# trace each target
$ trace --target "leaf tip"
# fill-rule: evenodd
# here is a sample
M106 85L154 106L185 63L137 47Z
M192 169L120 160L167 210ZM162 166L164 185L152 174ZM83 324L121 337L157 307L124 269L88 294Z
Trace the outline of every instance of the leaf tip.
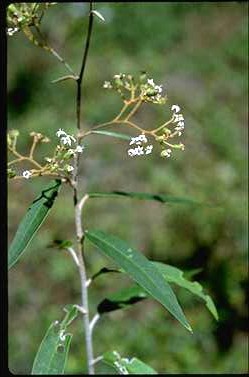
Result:
M193 334L193 332L192 327L188 324L184 327L186 327L188 331L190 331L191 334Z

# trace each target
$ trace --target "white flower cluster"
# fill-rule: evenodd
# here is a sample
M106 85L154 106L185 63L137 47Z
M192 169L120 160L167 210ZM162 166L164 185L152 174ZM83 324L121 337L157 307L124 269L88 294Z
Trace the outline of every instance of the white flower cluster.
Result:
M181 136L185 126L184 123L184 118L182 114L178 114L181 109L180 108L178 105L173 105L171 108L171 109L173 112L174 118L173 123L177 123L176 127L173 130L178 132L178 136Z
M72 144L72 142L76 142L76 140L74 136L67 134L64 130L60 129L56 132L57 137L59 137L61 142L64 146L71 146ZM75 149L69 149L68 152L72 154L78 153L82 153L84 148L84 146L82 146L78 145Z
M128 89L126 90L130 91L132 87L131 85L132 77L131 75L127 75L123 73L119 73L121 74L116 74L114 75L112 80L110 81L104 81L103 88L108 89L114 89L121 93L123 88Z
M107 89L111 89L112 87L111 82L109 81L105 81L103 85L103 88Z
M60 129L56 132L57 137L59 137L61 142L63 145L67 145L71 146L72 142L76 142L76 140L73 135L68 135L64 130Z
M132 157L137 156L150 154L152 152L153 146L154 145L148 145L144 147L143 148L142 143L146 144L148 141L145 135L143 134L139 135L139 136L132 138L129 144L132 145L134 144L138 146L137 147L129 149L128 151L128 155Z
M73 141L75 144L76 140L75 137L66 133L64 130L60 129L56 132L57 137L59 137L61 142L64 146L71 146ZM75 157L76 153L82 153L84 148L84 146L82 146L78 145L75 149L68 149L68 153ZM67 172L70 172L74 170L74 167L70 165L67 165L64 167ZM46 160L49 162L51 161Z
M20 30L16 27L10 27L8 28L7 29L7 35L11 36L17 32L18 31Z
M159 93L163 92L162 91L162 85L157 85L155 84L153 79L148 79L147 82L148 85L152 87L150 88L152 88Z
M147 100L151 101L154 103L164 103L165 99L161 94L163 90L162 87L162 85L157 85L155 84L153 79L147 79L147 83L141 86L141 91L142 97L143 97Z

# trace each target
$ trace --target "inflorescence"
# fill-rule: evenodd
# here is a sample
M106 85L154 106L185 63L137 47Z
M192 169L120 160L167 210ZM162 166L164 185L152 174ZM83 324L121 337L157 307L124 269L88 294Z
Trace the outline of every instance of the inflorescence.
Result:
M119 93L124 103L123 109L118 117L113 122L109 122L109 124L116 123L121 123L126 124L140 131L140 134L136 137L131 138L130 145L134 146L126 151L130 157L147 155L151 153L153 149L153 145L151 144L147 145L148 140L146 136L149 136L153 138L163 147L159 156L169 158L172 154L172 149L177 149L184 150L184 145L181 143L172 143L171 140L182 135L185 126L184 121L184 117L179 106L174 104L171 108L172 114L171 119L153 130L147 130L142 128L130 120L142 103L151 102L155 104L162 105L166 103L167 99L166 95L163 95L163 86L155 84L153 78L148 78L146 73L142 73L137 80L129 74L128 75L121 73L113 76L112 81L105 81L103 87L106 89L112 89ZM131 106L133 106L129 113L122 119L121 115Z
M84 149L84 145L76 145L76 139L73 135L67 134L64 130L60 129L56 132L56 136L60 139L60 143L55 147L53 155L50 157L43 158L46 162L42 165L34 159L34 153L38 144L42 142L50 142L49 138L37 132L31 132L30 135L33 139L29 154L26 156L21 155L16 148L17 138L20 133L16 130L11 130L8 134L8 149L16 158L8 163L8 178L23 178L28 179L32 177L47 175L68 179L69 174L73 172L74 168L71 161L76 157L78 153L82 153ZM16 170L12 168L12 166L25 161L34 167L34 169L24 170L19 176Z
M145 129L131 120L139 108L143 103L150 102L161 105L166 103L166 97L163 93L162 85L155 84L153 79L149 78L144 72L136 81L132 75L119 74L114 76L112 81L105 81L104 88L115 90L120 94L124 104L120 112L112 121L98 125L83 133L77 135L78 141L74 135L67 134L63 129L59 129L56 134L60 141L55 148L52 156L45 157L45 164L41 164L34 159L34 153L38 143L49 142L48 137L36 132L31 132L30 135L33 139L29 154L25 156L19 153L16 149L17 138L20 133L16 130L11 130L8 134L8 149L16 158L8 163L8 178L22 178L29 179L33 177L47 175L64 178L70 182L70 175L74 170L73 162L78 154L83 152L84 146L79 143L82 139L93 132L97 129L112 125L122 124L133 128L139 132L138 136L131 137L127 151L128 156L132 157L150 155L155 148L151 142L154 139L161 147L160 156L164 158L171 157L173 149L177 149L184 150L184 143L174 143L173 138L182 136L185 127L184 118L180 106L175 104L171 106L172 115L170 119L152 130ZM16 170L12 166L25 161L34 166L33 169L27 169L18 175Z

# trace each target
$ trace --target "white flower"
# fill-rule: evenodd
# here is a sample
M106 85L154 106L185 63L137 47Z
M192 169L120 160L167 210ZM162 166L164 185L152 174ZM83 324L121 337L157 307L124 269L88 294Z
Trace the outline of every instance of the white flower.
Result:
M136 155L143 155L144 153L143 147L139 146L137 148L133 149L129 149L128 151L128 155L132 157Z
M161 154L162 157L166 157L169 158L171 156L172 150L170 149L166 149L162 151Z
M22 174L25 179L29 179L32 175L32 173L28 170L27 170L22 173L24 174Z
M162 92L162 85L156 85L155 88L155 90L159 91L157 92L160 93Z
M128 155L132 157L136 155L136 154L134 149L129 149L127 153L128 153Z
M138 136L138 140L142 142L147 143L147 137L146 139L145 134L142 134Z
M130 142L130 145L134 144L134 143L138 145L141 145L141 142L147 143L147 139L144 134L142 134L137 137L132 138Z
M70 137L71 136L67 135L61 138L61 142L65 145L67 145L71 146L72 142Z
M57 137L61 137L62 135L66 135L67 136L66 132L64 130L60 129L56 132Z
M138 144L136 143L140 141L137 139L139 138L135 137L131 139L130 144L131 145L135 143Z
M114 79L120 79L125 77L125 74L119 73L121 74L116 74L114 75Z
M155 84L153 79L148 79L147 82L148 86L149 85L159 93L163 92L162 91L162 85L157 85Z
M65 167L68 172L70 172L74 170L74 167L70 165L66 165L66 167Z
M112 88L112 86L110 82L109 81L105 81L103 85L103 88L108 88L108 89Z
M83 146L78 145L75 150L75 152L82 153L85 147Z
M11 36L19 30L18 28L14 28L10 27L11 28L7 28L7 33L10 37Z
M184 126L185 128L184 123L182 120L181 122L179 122L175 128L176 131L179 131L184 130Z
M46 156L45 160L50 163L52 162L52 159L47 157Z
M138 147L134 149L136 155L143 155L144 153L143 147L139 146Z
M175 112L176 113L178 113L180 111L180 107L177 105L172 105L171 110Z
M152 79L148 79L147 82L148 84L154 87L155 85L154 80Z
M150 145L146 146L145 150L145 154L150 154L152 152L153 146L154 145Z
M174 112L174 118L173 122L175 123L176 122L184 121L184 118L182 114L175 114Z

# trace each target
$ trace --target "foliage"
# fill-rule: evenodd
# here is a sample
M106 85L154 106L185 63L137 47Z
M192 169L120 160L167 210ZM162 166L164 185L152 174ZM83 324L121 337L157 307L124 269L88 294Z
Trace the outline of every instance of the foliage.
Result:
M169 21L163 30L159 32L166 21L153 23L158 33L152 32L155 37L153 62L149 58L150 38L144 40L144 35L147 28L147 20L157 20L158 13L149 8L126 5L125 16L120 14L121 5L107 5L102 11L108 23L108 11L105 15L104 10L111 10L115 16L111 22L115 29L115 37L109 28L96 23L96 37L102 26L103 35L93 43L92 58L96 63L109 56L116 37L117 60L106 67L105 75L97 71L98 64L89 65L89 85L84 102L86 119L93 119L98 122L103 114L110 120L116 103L111 94L103 100L100 94L96 92L96 85L110 75L117 63L122 71L140 69L142 56L146 70L155 72L159 77L165 72L165 66L162 59L162 48L167 53L168 65L166 71L172 74L168 79L172 87L171 95L175 96L178 103L185 103L185 107L193 108L193 113L185 110L185 116L190 113L188 121L192 129L186 137L185 144L188 145L191 139L197 141L188 152L167 163L167 174L162 174L166 167L152 157L146 160L146 169L141 165L145 162L134 162L132 167L126 167L128 162L124 164L124 173L120 174L120 164L123 158L117 157L123 149L122 144L115 144L112 148L106 147L108 141L99 140L95 135L89 141L91 148L85 147L91 168L97 173L88 179L86 192L95 192L99 191L99 182L102 182L101 191L108 191L114 187L117 191L130 190L167 193L167 195L182 197L188 191L189 196L201 201L207 198L209 202L221 201L225 210L213 212L209 210L195 209L180 207L168 209L164 217L164 211L157 209L156 205L120 203L114 204L106 196L106 203L89 201L89 229L96 225L96 215L99 223L106 224L107 231L120 234L146 253L149 258L161 260L176 264L184 269L194 267L204 267L203 272L197 276L208 284L220 308L221 323L226 325L226 316L232 313L232 307L243 318L243 290L241 285L245 276L243 252L239 254L239 250L243 250L245 243L244 234L245 226L243 210L244 202L237 199L243 195L243 183L240 177L243 172L243 150L239 128L232 125L241 122L239 113L243 111L241 104L241 94L236 96L236 86L241 87L242 74L236 67L244 64L245 57L241 49L241 41L246 32L239 28L241 17L239 7L222 8L223 21L233 12L234 26L230 31L232 38L224 37L216 51L216 59L207 59L207 52L188 50L188 44L183 36L183 27L187 32L187 39L191 45L198 40L190 26L199 19L205 24L206 17L213 20L207 31L215 29L215 21L221 20L216 13L215 6L191 6L187 8L183 5L177 8L174 4L167 7L167 14L161 14L162 19L166 16ZM211 351L205 362L201 361L197 339L190 341L185 337L185 345L189 344L188 351L183 353L184 345L179 346L181 335L177 327L173 327L174 331L172 334L158 311L158 317L154 311L153 317L146 319L150 330L139 332L139 344L144 343L144 350L146 354L146 342L153 344L154 333L159 343L164 344L163 340L152 324L157 317L161 322L161 332L167 338L176 339L171 349L164 350L169 356L167 370L182 371L200 370L203 366L223 371L243 370L244 341L236 343L241 351L241 358L235 357L235 351L228 356L235 360L232 367L227 361L213 363L209 358L215 353L214 339L209 333L213 325L204 318L196 327L201 326L200 335L204 330L204 337L209 340L209 344L202 345ZM62 125L69 133L73 133L69 119L72 119L73 113L66 109L65 103L71 103L70 85L63 84L63 90L51 89L45 81L40 83L39 92L45 89L47 94L42 100L44 109L42 120L39 116L41 99L35 92L29 104L31 111L14 115L14 111L10 111L10 123L17 120L22 128L32 131L35 123L35 129L45 131L44 127L48 127L48 136L52 138L54 133L49 128L58 129L58 124ZM69 209L58 201L56 205L58 209L58 216L55 211L51 214L52 227L46 224L40 234L45 236L44 241L37 240L35 246L30 245L34 253L28 265L35 277L35 262L41 260L55 285L57 278L60 283L73 280L73 276L57 254L49 255L49 264L42 253L46 244L63 232L67 238L72 238L69 224L72 220ZM160 353L147 347L147 354L150 349L150 357L144 357L131 334L127 334L123 345L120 345L120 352L126 354L134 354L160 370L165 370L165 365L160 359ZM175 89L174 80L180 77L183 84L186 79L186 72L190 72L190 76L199 78L197 91L198 99L191 99ZM99 325L99 341L95 348L101 353L108 344L119 344L120 337L125 338L115 326L116 336L112 333L110 326L106 323L107 338ZM71 14L72 26L68 35L72 43L67 45L73 48L73 41L75 41L75 53L72 57L72 61L77 61L78 53L77 40L82 43L78 35L83 21ZM187 297L179 295L180 301L187 309L187 318L191 318L192 327L197 319L191 301ZM47 83L51 80L59 68L51 68L54 64L37 52L46 68ZM79 352L72 348L72 358L68 365L70 370L82 371L82 367L75 360L81 357ZM215 253L203 263L198 255L190 260L196 248L209 255L214 248ZM102 260L94 256L89 247L89 261L93 269L101 266ZM145 120L142 115L135 115L140 122L153 123L155 118L144 108ZM233 104L229 109L224 106L215 106L218 97L222 104L226 95L229 103L233 97ZM112 219L115 212L122 213L122 218L126 219L122 227ZM159 224L150 223L151 232L148 232L148 211L159 220ZM40 321L52 321L56 313L53 308L47 311L46 317ZM133 61L128 61L122 47L127 46L130 37L133 43L129 43L128 51L133 57ZM52 118L51 104L58 104L57 114ZM58 10L58 16L62 17L60 12L70 15L70 7ZM107 281L103 287L99 287L99 293L112 288ZM20 143L20 149L27 150L27 141L24 137ZM44 334L41 327L40 335L36 337L36 344L32 346L33 351ZM135 41L132 37L137 26L133 26L135 18L139 27ZM206 41L216 40L217 32L211 33ZM60 305L65 302L62 296L52 301ZM164 116L161 111L155 109L155 115L163 120ZM99 49L105 39L103 55L99 58ZM40 182L32 182L32 187L41 190ZM95 156L94 145L100 152L98 163ZM26 209L19 203L19 218ZM181 52L173 52L176 41L179 45ZM213 95L202 94L202 87L206 88ZM238 314L235 314L235 321L230 328L238 328L236 324ZM76 286L66 294L68 301ZM57 17L55 7L51 11L51 17ZM123 17L126 21L127 28L121 28ZM218 83L225 83L223 89L216 83L219 71ZM137 226L129 228L131 218ZM181 53L184 58L184 68L180 63ZM104 168L108 163L113 168L109 171ZM19 362L20 368L27 370L26 365ZM93 303L98 301L98 297L93 294ZM228 76L233 77L232 81L224 81ZM144 309L134 309L139 313L144 313ZM216 109L210 115L208 108ZM65 198L67 194L62 192L60 197ZM218 44L213 43L213 53ZM150 13L152 17L145 17L146 12ZM167 225L167 233L161 230ZM89 99L94 92L94 101ZM228 144L227 140L233 140L233 144ZM178 349L182 349L182 353L176 354ZM67 46L68 56L72 53ZM180 22L186 18L186 25ZM134 183L126 186L128 180ZM131 209L137 209L134 216ZM24 49L29 50L28 46L24 44ZM12 103L10 90L10 109ZM32 50L30 57L36 53ZM32 83L32 75L28 82ZM10 88L16 86L15 81ZM33 68L28 64L32 73ZM24 272L26 263L24 258ZM15 218L13 224L17 225ZM168 39L165 38L165 31Z

